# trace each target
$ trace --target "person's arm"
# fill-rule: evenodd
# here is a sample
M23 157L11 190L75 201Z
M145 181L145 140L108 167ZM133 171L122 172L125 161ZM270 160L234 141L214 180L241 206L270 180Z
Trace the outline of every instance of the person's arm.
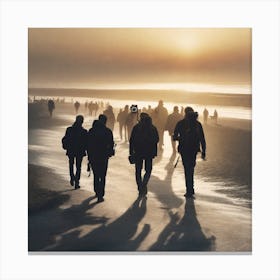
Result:
M158 131L156 127L154 127L155 131L155 139L156 141L154 142L158 143L159 141L159 136Z
M199 138L202 150L201 155L203 159L206 157L206 143L204 133L203 128L201 124L201 123L198 122L199 128Z
M180 122L178 122L175 127L173 134L173 141L179 140L180 133L179 132L179 125L180 127L179 123Z
M88 136L87 138L88 133L86 129L84 129L83 132L83 144L84 148L83 146L85 153L87 153L87 140Z
M129 153L130 155L134 154L134 146L135 136L135 132L136 128L134 127L133 127L129 141Z
M113 134L111 130L109 130L109 152L110 156L114 156L115 155L114 146Z
M109 130L109 146L111 150L112 148L113 150L114 146L113 134L111 130Z

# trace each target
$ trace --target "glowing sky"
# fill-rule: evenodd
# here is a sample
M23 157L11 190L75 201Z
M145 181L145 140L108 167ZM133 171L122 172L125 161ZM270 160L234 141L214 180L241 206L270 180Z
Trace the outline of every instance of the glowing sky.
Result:
M251 28L203 28L199 29L183 28L169 29L161 28L157 29L147 28L143 29L127 28L50 28L46 29L40 28L30 28L28 34L28 55L29 87L94 87L101 84L160 83L236 83L251 84Z

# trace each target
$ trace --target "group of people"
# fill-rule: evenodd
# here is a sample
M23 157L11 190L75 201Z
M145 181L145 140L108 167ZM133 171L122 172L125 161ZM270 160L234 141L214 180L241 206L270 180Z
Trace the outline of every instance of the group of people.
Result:
M203 120L204 124L207 124L209 115L209 110L208 112L207 108L204 108L203 113ZM215 123L216 124L217 124L218 118L218 113L216 109L215 108L213 115L214 116L210 116L210 119L214 121Z
M200 152L203 159L205 159L206 153L206 144L203 129L201 124L198 120L198 113L194 111L191 107L186 107L184 111L184 119L179 112L179 108L175 106L172 114L168 115L167 110L163 107L163 103L159 101L159 106L150 114L146 111L142 110L127 135L129 142L129 162L135 165L135 177L138 190L140 196L147 194L147 186L151 175L153 164L153 159L157 156L158 150L163 144L163 133L166 128L171 137L173 152L177 151L175 141L179 141L178 150L182 159L185 173L186 197L192 197L194 194L194 183L193 179L197 153ZM65 135L62 139L62 144L69 159L70 184L76 188L80 188L79 184L83 157L88 156L89 167L92 169L94 177L93 183L93 187L99 202L104 201L106 178L109 158L115 154L113 132L113 128L108 117L105 113L99 115L98 119L93 121L92 128L88 131L82 127L84 119L82 115L78 115L73 125L67 128ZM158 126L161 115L164 115L164 125ZM128 112L128 105L119 113ZM137 116L136 112L131 111L128 115ZM74 162L76 166L76 170L74 173ZM122 115L118 115L119 121ZM112 111L109 107L107 110Z

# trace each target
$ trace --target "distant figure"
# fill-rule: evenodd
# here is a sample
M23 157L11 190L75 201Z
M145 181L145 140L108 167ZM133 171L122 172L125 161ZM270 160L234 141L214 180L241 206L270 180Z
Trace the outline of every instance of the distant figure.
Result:
M96 116L99 109L99 106L97 102L95 102L95 104L94 102L92 106L93 108L94 113L95 111L95 116Z
M94 184L94 190L98 199L98 203L104 201L106 178L108 163L108 158L114 155L114 147L113 136L112 131L108 128L106 126L107 117L103 114L99 115L99 119L94 121L92 127L88 132L87 145L87 150L89 162L93 171L94 177L93 186Z
M168 131L171 138L171 142L173 150L173 153L176 153L176 143L173 139L173 135L176 124L182 119L181 113L180 115L178 106L174 106L173 111L173 113L172 113L168 116L165 129Z
M185 107L181 106L181 110L180 115L181 113L182 118L184 118L185 114L184 108Z
M185 115L184 119L178 122L175 128L174 133L173 139L179 141L178 151L181 155L182 160L184 168L185 176L186 190L185 197L193 197L194 193L194 170L196 163L196 156L199 150L201 144L202 152L202 158L205 159L206 151L206 144L203 129L201 123L197 120L198 114L190 107L186 107L185 111Z
M89 115L92 116L93 110L93 102L92 101L90 102L89 103L88 105Z
M209 111L205 108L203 112L203 116L204 124L207 124L209 113Z
M129 112L129 106L127 105L126 104L122 113L121 120L123 126L124 132L125 143L126 142L127 142L129 138L128 135L128 133L127 124L126 124Z
M123 133L124 122L122 120L123 111L124 110L120 109L118 114L117 117L117 121L119 124L119 135L121 140L123 139L123 135L122 131Z
M74 106L76 114L78 114L79 109L80 105L80 104L77 100L74 104Z
M55 104L53 100L51 99L49 100L48 101L48 109L50 116L51 117L52 117L53 111L55 108Z
M115 116L113 111L113 107L110 105L109 104L107 108L103 113L107 118L107 127L112 130L113 133L114 130L114 126L116 121Z
M148 105L147 112L149 116L152 116L153 110L151 107L151 105Z
M88 107L88 101L86 101L85 104L85 110L87 113Z
M160 100L157 107L154 110L151 117L152 117L153 123L156 127L158 131L159 137L159 149L162 150L163 148L164 142L163 144L164 129L165 131L166 122L168 117L168 113L167 109L163 106L163 102L164 101Z
M127 129L128 139L130 139L133 127L137 124L138 118L138 113L131 112L130 111L127 115L125 123Z
M79 183L81 171L81 166L83 158L86 154L87 130L82 127L84 119L82 115L76 116L76 120L71 127L67 127L65 135L62 140L63 148L67 150L66 154L69 159L69 163L70 183L72 187L75 183L75 189L80 188ZM76 170L75 175L73 170L74 160L76 165Z
M215 122L215 124L217 124L218 118L218 114L216 109L214 110L214 114L213 118Z
M152 125L152 120L150 116L145 113L141 113L139 123L134 126L131 135L129 142L130 142L129 152L131 157L132 155L135 159L135 173L136 181L138 188L139 195L147 195L147 185L151 175L152 167L152 162L153 158L157 156L157 144L159 140L158 133L156 127ZM145 173L142 179L142 174L143 162L145 167Z

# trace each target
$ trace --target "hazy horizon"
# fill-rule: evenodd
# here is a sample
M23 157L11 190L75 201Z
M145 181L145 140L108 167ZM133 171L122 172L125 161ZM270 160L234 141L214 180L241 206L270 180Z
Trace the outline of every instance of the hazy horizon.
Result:
M204 92L212 88L220 89L216 92L227 93L251 93L251 29L247 28L29 28L28 39L28 80L30 88L81 88L96 89L100 88L107 89L177 89L185 91Z

